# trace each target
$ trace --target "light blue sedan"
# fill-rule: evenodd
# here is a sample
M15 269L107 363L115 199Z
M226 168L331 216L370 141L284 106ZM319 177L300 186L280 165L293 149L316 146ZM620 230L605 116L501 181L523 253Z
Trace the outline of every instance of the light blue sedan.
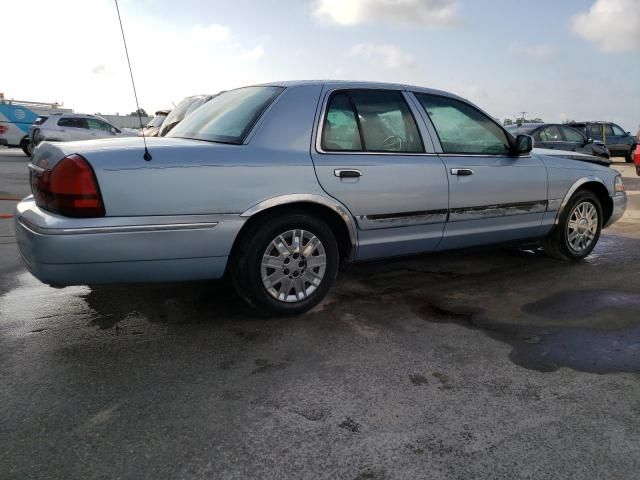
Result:
M17 205L16 234L20 252L29 270L42 281L56 286L121 282L175 281L231 277L240 295L259 311L278 314L299 314L315 306L330 289L341 263L506 242L539 241L548 255L576 261L591 253L603 228L619 219L627 207L621 176L611 168L583 161L532 154L532 138L522 135L514 139L492 117L466 100L446 92L404 85L350 82L310 81L281 83L240 88L220 94L179 124L166 138L148 138L148 156L141 137L65 143L43 143L35 151L30 168L33 194Z

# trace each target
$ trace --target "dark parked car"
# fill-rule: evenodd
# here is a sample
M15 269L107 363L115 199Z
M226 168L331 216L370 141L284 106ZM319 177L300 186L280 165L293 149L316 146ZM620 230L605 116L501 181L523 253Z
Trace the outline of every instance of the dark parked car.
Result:
M158 136L161 127L164 121L169 114L171 110L160 110L155 112L153 119L142 128L139 134L140 137L144 134L145 137L154 137Z
M524 134L532 136L535 142L535 147L548 149L572 151L609 159L610 154L609 150L601 141L595 141L591 138L587 137L577 130L566 125L543 123L528 123L519 126L514 124L505 128L515 137L520 134Z
M600 141L608 147L612 156L619 156L624 157L627 163L632 163L632 154L637 144L637 138L629 132L627 132L619 126L610 122L595 121L591 122L573 122L569 125L594 140Z

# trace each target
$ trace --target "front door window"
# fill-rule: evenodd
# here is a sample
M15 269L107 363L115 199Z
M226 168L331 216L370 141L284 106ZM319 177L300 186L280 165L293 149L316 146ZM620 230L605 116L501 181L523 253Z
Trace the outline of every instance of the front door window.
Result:
M472 154L495 155L508 154L510 150L510 143L507 136L508 134L490 118L478 110L463 102L452 98L437 96L428 94L416 93L416 96L431 120L437 132L444 153L453 154Z

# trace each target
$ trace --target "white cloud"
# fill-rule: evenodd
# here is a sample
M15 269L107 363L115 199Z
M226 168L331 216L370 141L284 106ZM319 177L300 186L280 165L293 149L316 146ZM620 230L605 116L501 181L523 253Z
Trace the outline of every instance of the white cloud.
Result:
M390 23L409 24L425 26L450 26L458 23L458 5L457 0L317 0L314 15L319 19L343 25L355 25L365 23Z
M581 13L571 18L571 30L579 36L594 43L599 49L605 52L618 52L640 50L640 2L636 0L597 0L588 12Z
M404 52L399 48L393 45L358 44L352 47L347 53L348 56L365 58L373 63L381 63L384 67L389 69L410 68L415 67L415 60L413 56Z
M189 32L191 39L196 42L209 43L220 43L229 41L231 38L231 32L227 27L217 24L211 24L207 26L195 25Z
M509 49L511 53L525 56L535 58L548 58L554 56L557 52L557 48L553 45L549 44L521 45L517 44L513 44Z
M32 0L28 2L2 2L2 18L29 18L29 32L51 32L51 25L57 25L53 42L59 46L57 55L41 55L35 64L23 52L41 49L42 38L38 35L25 35L24 25L19 22L3 22L3 35L7 38L21 38L20 48L8 48L3 51L3 62L13 68L0 70L1 91L9 98L51 102L64 102L64 106L83 113L121 113L136 110L117 16L113 0L67 0L55 2L48 0ZM255 68L255 62L266 55L264 47L244 38L236 38L228 27L214 23L186 25L158 15L137 2L121 2L120 7L141 107L149 111L170 107L188 95L216 92L239 86L267 81L261 69ZM63 42L64 32L73 31L76 39L71 47ZM47 72L46 76L35 74L23 74L27 72Z
M256 61L260 59L264 56L265 52L263 45L259 45L254 48L246 51L240 54L240 57L244 60L252 61Z
M93 68L91 68L91 72L96 75L102 75L106 73L106 70L105 65L101 64L103 65L99 65Z

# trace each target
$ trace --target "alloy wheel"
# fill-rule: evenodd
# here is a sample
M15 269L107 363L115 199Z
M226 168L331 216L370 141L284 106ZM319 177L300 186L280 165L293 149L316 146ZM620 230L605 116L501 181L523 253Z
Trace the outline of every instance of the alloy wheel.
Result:
M570 248L576 253L581 253L588 249L595 239L598 228L598 212L595 206L591 202L585 201L576 205L570 214L567 226L567 241Z
M307 298L316 290L323 280L326 270L327 263L325 248L319 238L310 231L297 229L286 231L273 239L266 248L261 260L261 277L263 286L270 296L282 302L289 303L299 302Z

